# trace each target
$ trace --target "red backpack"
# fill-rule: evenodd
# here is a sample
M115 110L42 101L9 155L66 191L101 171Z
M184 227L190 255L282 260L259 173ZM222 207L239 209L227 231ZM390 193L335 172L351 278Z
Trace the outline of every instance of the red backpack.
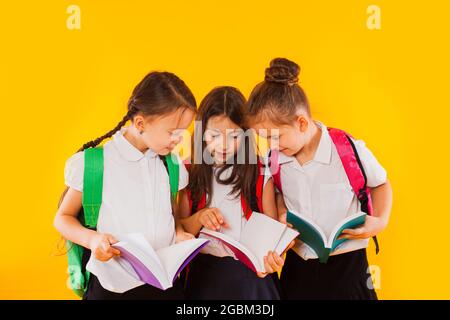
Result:
M361 210L372 216L373 210L370 189L367 185L367 178L363 167L352 139L353 137L347 133L339 129L332 128L328 128L329 134L336 148L341 161L353 191L356 195L361 206ZM274 183L278 190L282 193L282 187L280 173L280 168L278 160L278 152L274 151L271 151L269 157L269 163ZM379 244L375 235L373 238L375 245L377 255L379 251Z
M251 203L247 203L245 198L241 193L241 205L244 213L247 220L249 219L253 211L263 212L263 206L262 197L264 185L264 172L262 164L258 159L257 163L259 172L254 190L254 194L252 194L252 199ZM198 203L193 202L192 199L190 190L188 190L187 193L189 201L189 206L191 214L192 214L206 207L206 193L204 193ZM186 168L189 170L190 164L185 163Z

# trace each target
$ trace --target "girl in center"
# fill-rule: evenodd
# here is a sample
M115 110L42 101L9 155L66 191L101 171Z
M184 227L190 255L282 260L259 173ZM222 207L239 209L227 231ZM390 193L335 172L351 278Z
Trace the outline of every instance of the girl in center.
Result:
M188 188L180 193L179 209L178 215L182 224L187 232L197 235L203 227L222 232L238 240L242 229L253 211L261 212L277 220L274 187L269 175L265 175L257 158L251 136L245 134L247 127L244 114L245 98L235 87L219 87L212 90L201 103L197 114L194 138L201 133L202 143L193 144L201 153L202 159L190 165ZM284 260L274 252L269 252L265 258L265 273L256 274L235 258L232 251L213 238L210 243L191 263L186 282L186 295L188 299L265 299L280 299L276 272L284 265ZM257 191L258 186L262 192Z

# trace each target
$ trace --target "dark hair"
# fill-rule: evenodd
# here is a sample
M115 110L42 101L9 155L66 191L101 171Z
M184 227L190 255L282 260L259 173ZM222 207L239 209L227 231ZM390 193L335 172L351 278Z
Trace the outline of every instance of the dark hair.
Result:
M298 83L300 68L296 63L285 58L275 58L270 63L270 67L266 68L265 73L265 80L257 85L250 94L247 105L248 111L252 116L252 121L259 121L263 117L267 117L276 124L286 124L296 119L297 109L304 109L310 117L310 109L308 100L305 93Z
M125 125L128 120L132 120L134 116L140 113L146 116L168 114L182 107L196 110L196 102L193 94L183 81L174 74L169 72L151 72L145 76L141 82L135 87L128 101L128 111L121 121L111 130L102 136L95 139L84 144L78 151L82 151L88 148L97 146L104 140L111 137Z
M219 183L228 185L229 184L234 185L230 194L235 194L237 198L241 192L248 204L252 204L252 192L255 187L258 174L258 165L250 163L249 159L252 153L256 158L256 154L253 139L245 134L238 151L235 155L233 164L226 163L216 171L216 177ZM225 116L245 131L249 128L246 123L245 106L246 100L240 91L233 87L223 86L225 87L217 87L207 94L200 104L196 117L196 121L201 121L202 128L201 137L203 138L206 128L209 119L215 116ZM213 191L212 188L213 174L212 165L208 164L203 160L199 163L192 163L189 171L189 188L194 209L196 208L204 193L208 194L206 206L210 205ZM193 154L203 154L206 147L206 142L202 139L201 145L192 143L194 148L201 148L201 152L193 152ZM232 165L232 172L228 179L222 180L220 178L221 174ZM245 155L245 161L242 165L238 163L237 158L238 153Z

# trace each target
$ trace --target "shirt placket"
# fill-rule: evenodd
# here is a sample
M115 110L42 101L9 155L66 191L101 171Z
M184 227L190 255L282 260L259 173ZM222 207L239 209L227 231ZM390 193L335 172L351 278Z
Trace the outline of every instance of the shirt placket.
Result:
M302 174L304 175L303 179L304 183L301 187L305 192L303 200L304 205L303 207L308 216L309 216L315 221L316 214L313 209L313 183L312 174L316 169L317 163L313 160L311 160L302 167Z
M304 196L302 200L304 204L303 208L306 214L314 219L314 212L312 212L312 195L311 188L310 179L306 173L303 173L304 177L303 181L304 181L303 185L301 187L304 194Z
M309 178L305 170L305 166L309 165L309 163L305 164L304 166L300 165L297 161L290 164L294 170L295 170L303 177L298 181L299 191L299 203L300 213L308 216L313 217L313 213L311 211L311 191L309 182Z

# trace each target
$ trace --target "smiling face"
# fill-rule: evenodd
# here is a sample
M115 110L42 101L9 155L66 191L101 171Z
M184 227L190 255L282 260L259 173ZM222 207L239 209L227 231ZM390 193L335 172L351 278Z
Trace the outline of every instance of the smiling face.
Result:
M251 127L256 130L257 134L267 139L271 149L278 150L287 156L294 156L303 148L308 141L308 129L313 123L311 118L304 114L300 114L297 119L288 124L277 124L267 117L256 123L253 123Z
M141 142L147 147L151 149L156 153L160 155L166 155L172 151L182 140L184 132L189 126L195 115L194 111L189 108L179 108L171 113L165 115L155 116L149 116L145 117L141 115L137 115L133 120L133 124L141 134L140 137Z
M243 129L233 122L230 118L225 115L218 116L214 116L209 119L207 123L204 136L206 144L206 147L213 158L216 164L224 164L229 159L233 157L239 149L242 142L242 138L244 135Z

